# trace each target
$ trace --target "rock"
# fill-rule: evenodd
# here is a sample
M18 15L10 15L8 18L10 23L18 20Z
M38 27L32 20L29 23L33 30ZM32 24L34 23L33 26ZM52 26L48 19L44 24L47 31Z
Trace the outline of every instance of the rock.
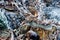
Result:
M44 2L48 3L52 2L52 0L44 0Z
M24 40L20 38L25 34L21 34L16 38L19 40Z
M10 38L10 32L5 30L3 31L1 31L0 34L0 40L6 40L9 36Z
M16 11L15 7L10 6L6 6L5 9L9 11Z
M37 2L37 0L26 0L25 4L27 5L25 6L30 6L35 7L35 6Z
M38 16L38 12L37 11L34 7L29 6L29 8L28 8L32 15L34 15L36 18Z

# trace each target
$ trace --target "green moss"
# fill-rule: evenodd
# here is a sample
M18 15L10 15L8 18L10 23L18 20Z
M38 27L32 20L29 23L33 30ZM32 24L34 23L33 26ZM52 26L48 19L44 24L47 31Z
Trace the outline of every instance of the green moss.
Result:
M0 19L0 30L3 30L7 28L7 27L4 22Z

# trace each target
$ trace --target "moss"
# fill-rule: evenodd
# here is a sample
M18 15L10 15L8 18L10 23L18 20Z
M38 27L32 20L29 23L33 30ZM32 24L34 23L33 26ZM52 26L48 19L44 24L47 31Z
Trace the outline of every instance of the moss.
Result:
M1 19L0 22L0 30L8 29L7 28L7 27L3 21Z

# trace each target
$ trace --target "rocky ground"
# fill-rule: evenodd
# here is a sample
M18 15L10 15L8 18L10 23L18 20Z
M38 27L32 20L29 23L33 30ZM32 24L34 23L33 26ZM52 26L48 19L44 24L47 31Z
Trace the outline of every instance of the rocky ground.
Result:
M7 1L3 1L0 5L0 40L24 40L22 39L26 40L23 38L20 37L24 36L27 32L27 30L30 25L34 30L40 37L41 40L57 40L57 37L60 31L59 32L60 28L59 25L60 27L60 17L59 19L60 15L60 13L59 15L60 11L56 11L59 10L60 10L60 2L57 0L58 1L50 0L42 0L44 1L40 0L29 0L21 1L23 0L20 1L16 0L12 1L14 0L9 0ZM27 38L25 39L27 40L29 39Z

